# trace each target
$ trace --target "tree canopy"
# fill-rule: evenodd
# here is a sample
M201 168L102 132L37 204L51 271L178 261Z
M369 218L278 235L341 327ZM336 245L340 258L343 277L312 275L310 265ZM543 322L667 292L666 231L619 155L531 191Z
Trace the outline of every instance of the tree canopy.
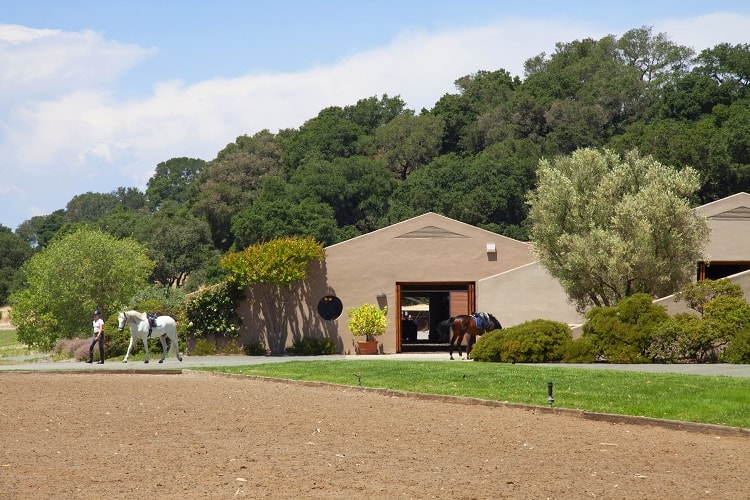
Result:
M91 332L91 314L96 309L101 310L105 318L114 313L133 296L135 292L144 287L155 263L146 257L146 250L134 240L119 240L98 230L78 229L52 242L47 248L31 257L23 266L25 280L23 288L11 295L12 317L20 341L35 347L50 349L58 339L88 336Z
M674 293L691 281L709 235L708 223L691 209L689 201L699 186L698 174L691 168L678 170L662 165L650 156L640 156L635 150L622 157L609 150L582 149L553 161L542 160L539 165L537 188L527 196L529 204L530 238L541 264L560 281L569 297L582 312L592 306L613 306L622 298L638 293L659 297Z

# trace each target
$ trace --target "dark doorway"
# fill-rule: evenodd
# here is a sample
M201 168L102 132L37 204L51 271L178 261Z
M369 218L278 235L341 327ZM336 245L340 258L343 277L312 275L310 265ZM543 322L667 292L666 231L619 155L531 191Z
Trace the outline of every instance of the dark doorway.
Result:
M700 262L698 268L698 280L709 279L716 280L730 276L750 269L750 262L720 262L718 261L707 264L704 262Z
M473 282L459 282L455 283L397 283L397 302L399 309L397 313L401 323L397 327L397 352L424 352L447 351L450 339L438 330L438 325L447 318L460 314L467 314L474 310L475 298L474 292L475 286Z

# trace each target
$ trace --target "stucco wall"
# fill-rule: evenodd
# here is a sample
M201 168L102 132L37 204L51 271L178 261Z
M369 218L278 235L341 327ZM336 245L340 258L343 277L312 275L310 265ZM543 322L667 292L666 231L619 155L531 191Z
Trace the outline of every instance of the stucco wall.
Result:
M584 319L568 300L563 288L537 261L523 266L479 281L477 287L478 310L493 312L505 328L534 319L546 319L574 325L582 323Z

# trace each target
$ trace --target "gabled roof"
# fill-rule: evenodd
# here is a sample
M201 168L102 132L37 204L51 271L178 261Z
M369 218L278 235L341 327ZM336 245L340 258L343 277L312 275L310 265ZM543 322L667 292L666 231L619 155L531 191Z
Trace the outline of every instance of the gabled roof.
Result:
M746 220L750 221L750 193L741 192L722 199L700 206L694 210L709 219L720 220Z
M423 214L354 238L326 247L330 249L364 239L386 238L403 239L443 239L468 238L484 236L508 245L529 245L527 243L516 240L433 212L428 212Z

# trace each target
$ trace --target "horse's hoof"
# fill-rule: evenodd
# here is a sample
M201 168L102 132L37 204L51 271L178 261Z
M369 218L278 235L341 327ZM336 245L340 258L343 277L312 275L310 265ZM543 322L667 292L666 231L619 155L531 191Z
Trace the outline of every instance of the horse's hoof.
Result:
M178 358L181 363L183 360L181 357L179 358Z
M157 363L163 363L164 360L161 360Z
M128 361L124 359L122 362L123 363L127 363Z
M145 360L144 363L147 364L149 363L149 360Z

